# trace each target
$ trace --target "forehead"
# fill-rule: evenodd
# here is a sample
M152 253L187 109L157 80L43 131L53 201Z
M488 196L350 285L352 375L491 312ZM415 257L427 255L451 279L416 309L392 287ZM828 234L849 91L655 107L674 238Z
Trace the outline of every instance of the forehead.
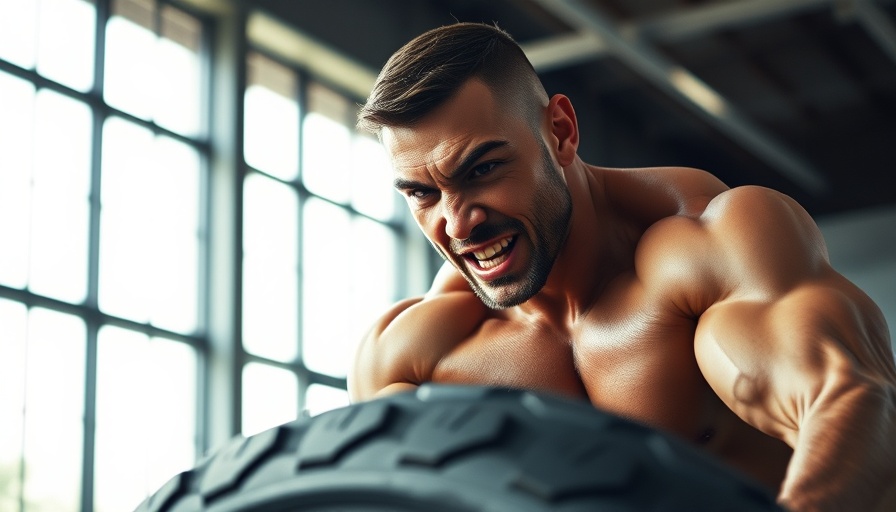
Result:
M425 169L433 169L441 171L443 167L450 168L472 147L489 140L511 140L519 136L519 127L526 127L525 122L502 106L486 85L477 80L471 80L460 88L452 98L412 126L404 127L384 127L381 133L383 144L392 161L395 172L399 174Z

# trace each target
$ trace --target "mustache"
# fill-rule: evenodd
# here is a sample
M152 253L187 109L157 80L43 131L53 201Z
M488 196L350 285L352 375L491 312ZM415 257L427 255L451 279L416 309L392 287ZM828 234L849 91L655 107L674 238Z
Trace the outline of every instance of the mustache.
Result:
M502 234L512 231L523 231L524 227L521 222L512 219L496 223L485 224L481 224L473 228L468 238L461 240L450 239L449 248L453 253L457 254L492 239L497 237Z

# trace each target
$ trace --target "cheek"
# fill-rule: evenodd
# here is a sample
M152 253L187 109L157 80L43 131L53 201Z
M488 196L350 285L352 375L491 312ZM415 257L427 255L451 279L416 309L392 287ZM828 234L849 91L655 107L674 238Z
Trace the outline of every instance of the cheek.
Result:
M502 186L496 187L484 195L483 204L488 206L488 209L495 211L507 216L514 217L527 214L531 208L533 197L533 191L529 188L517 182L510 182Z
M424 210L419 210L412 212L412 214L421 232L431 241L440 244L444 243L439 236L439 220L437 216L430 211Z

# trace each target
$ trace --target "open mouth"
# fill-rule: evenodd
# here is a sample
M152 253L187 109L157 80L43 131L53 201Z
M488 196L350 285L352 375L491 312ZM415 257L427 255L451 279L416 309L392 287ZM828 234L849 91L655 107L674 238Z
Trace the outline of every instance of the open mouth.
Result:
M495 267L507 260L516 240L516 236L508 236L483 249L466 254L465 257L482 269L487 270Z

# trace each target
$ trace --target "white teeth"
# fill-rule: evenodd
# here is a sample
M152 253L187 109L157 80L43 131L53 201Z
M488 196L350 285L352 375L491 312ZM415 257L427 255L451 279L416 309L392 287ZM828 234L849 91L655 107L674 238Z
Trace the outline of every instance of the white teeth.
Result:
M512 237L507 237L497 242L491 246L483 250L479 251L474 251L473 254L474 257L481 262L488 259L492 257L503 249L507 247L512 239Z
M490 269L495 267L499 265L505 261L509 256L508 254L504 254L493 259L478 262L483 269Z

